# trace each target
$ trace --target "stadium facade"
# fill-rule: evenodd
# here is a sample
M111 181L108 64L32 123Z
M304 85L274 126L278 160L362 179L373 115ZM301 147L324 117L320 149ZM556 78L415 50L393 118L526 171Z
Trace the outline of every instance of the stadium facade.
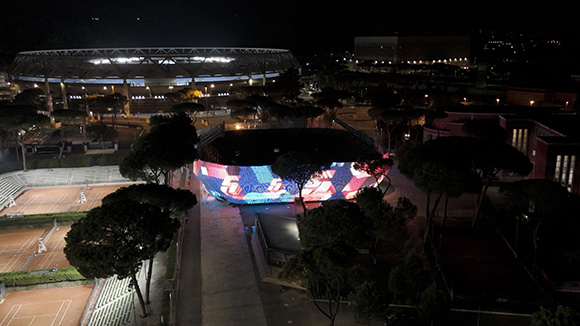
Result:
M46 50L22 52L18 53L9 70L11 77L22 89L40 87L62 98L63 108L68 108L69 101L73 98L90 94L118 92L130 98L152 99L157 94L164 94L175 90L180 87L190 87L205 90L205 94L213 96L236 85L245 84L263 84L290 69L300 69L300 65L290 50L266 48L218 48L173 47L169 48L109 48Z
M218 199L237 204L257 204L293 202L299 195L299 189L292 181L284 180L272 172L271 167L279 155L291 151L315 152L329 159L330 168L322 172L320 176L309 181L302 191L304 201L309 202L354 198L360 188L376 186L375 177L354 168L354 164L359 156L376 152L372 145L347 130L324 128L284 128L280 129L257 129L222 131L206 137L212 140L200 147L199 158L193 165L193 172L209 194Z

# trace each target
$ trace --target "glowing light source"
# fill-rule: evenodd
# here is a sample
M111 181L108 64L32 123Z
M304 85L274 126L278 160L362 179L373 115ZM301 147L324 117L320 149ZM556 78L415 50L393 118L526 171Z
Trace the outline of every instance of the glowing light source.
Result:
M212 196L234 203L247 204L291 202L298 196L298 187L293 183L282 179L272 173L269 166L229 166L198 160L194 162L194 172L200 181ZM323 172L320 178L311 180L304 188L302 193L305 201L321 201L335 199L352 199L360 188L375 185L375 178L353 168L353 162L339 163L334 162L329 169Z

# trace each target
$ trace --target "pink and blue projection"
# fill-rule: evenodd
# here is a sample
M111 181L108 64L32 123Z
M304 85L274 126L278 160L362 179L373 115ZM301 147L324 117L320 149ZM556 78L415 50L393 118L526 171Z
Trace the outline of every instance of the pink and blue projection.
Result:
M194 172L198 179L209 193L216 198L239 204L257 204L293 202L298 196L298 187L292 182L283 180L272 172L269 165L261 166L229 166L197 160L194 164ZM321 201L339 199L353 199L360 188L374 186L376 182L375 178L364 172L354 169L352 161L344 163L333 163L329 170L325 170L319 178L312 179L304 188L302 194L305 201Z

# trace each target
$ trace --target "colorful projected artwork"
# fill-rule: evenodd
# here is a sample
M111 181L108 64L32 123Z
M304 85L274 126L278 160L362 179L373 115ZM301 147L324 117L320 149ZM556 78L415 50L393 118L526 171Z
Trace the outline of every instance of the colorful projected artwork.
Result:
M294 183L284 180L272 173L270 166L228 166L197 160L194 164L194 172L198 179L209 193L216 198L239 204L251 204L293 202L295 197L298 197L298 188ZM311 180L304 188L302 194L305 201L320 201L336 199L352 199L360 188L375 185L375 178L361 171L354 169L352 161L345 163L333 163L330 169L323 172L321 177Z

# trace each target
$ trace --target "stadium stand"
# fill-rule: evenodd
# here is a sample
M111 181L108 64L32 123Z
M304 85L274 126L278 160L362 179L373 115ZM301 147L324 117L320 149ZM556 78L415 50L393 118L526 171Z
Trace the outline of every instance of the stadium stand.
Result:
M0 176L0 209L4 208L10 204L13 198L17 197L24 189L25 185L19 177L14 175Z
M134 306L135 294L133 289L130 285L130 278L119 280L116 276L112 276L103 281L102 289L99 295L89 320L86 326L124 326L133 325L134 321Z

